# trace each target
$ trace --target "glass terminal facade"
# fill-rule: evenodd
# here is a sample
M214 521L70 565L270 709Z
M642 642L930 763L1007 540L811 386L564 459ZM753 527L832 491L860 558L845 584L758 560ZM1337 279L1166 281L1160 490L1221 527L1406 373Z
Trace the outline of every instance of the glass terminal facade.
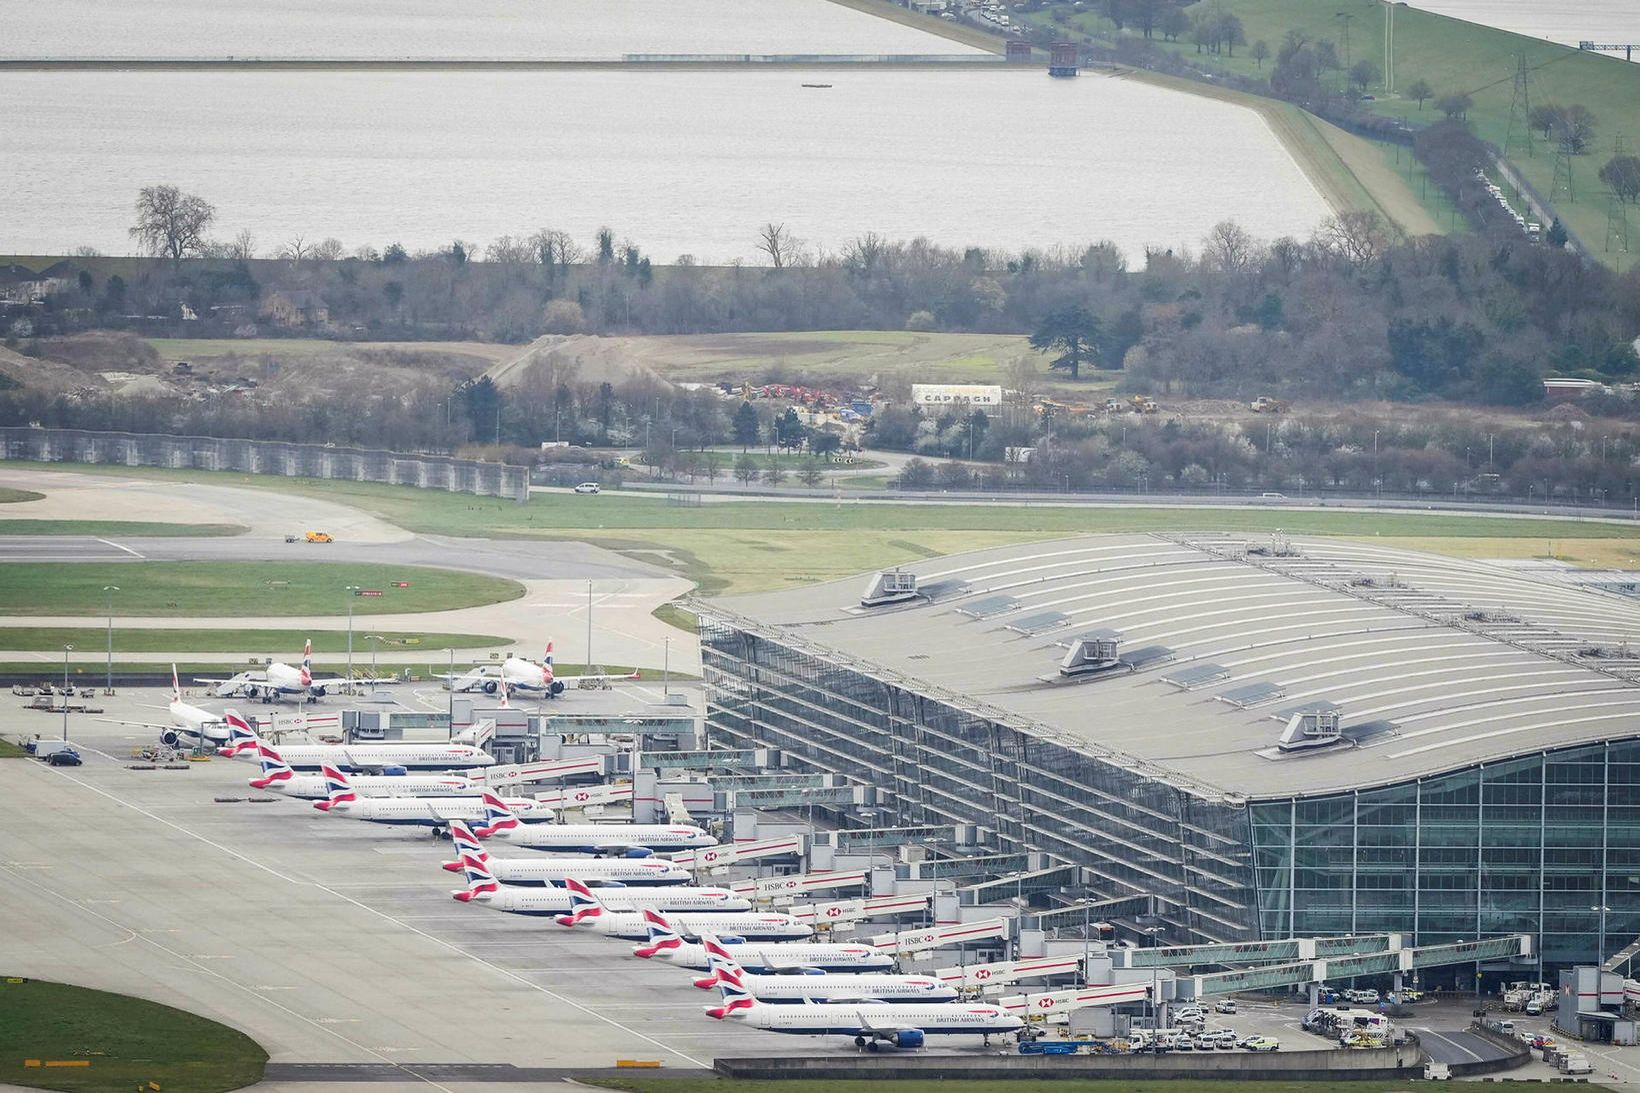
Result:
M779 747L793 769L838 773L875 787L894 824L975 824L1001 853L1037 849L1084 868L1094 892L1105 899L1152 892L1174 903L1169 937L1182 942L1400 931L1410 943L1429 944L1523 932L1541 935L1545 963L1591 962L1640 936L1640 740L1621 740L1525 756L1386 787L1323 796L1253 800L1178 782L1161 768L1150 768L949 693L928 693L910 681L860 670L788 636L706 615L700 620L711 747Z

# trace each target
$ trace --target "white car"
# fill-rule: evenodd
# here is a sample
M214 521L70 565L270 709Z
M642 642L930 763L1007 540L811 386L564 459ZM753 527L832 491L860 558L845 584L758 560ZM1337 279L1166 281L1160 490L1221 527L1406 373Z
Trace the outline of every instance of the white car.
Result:
M1236 1002L1232 999L1221 999L1215 1003L1213 1008L1215 1013L1233 1015L1237 1013L1237 1007Z
M585 482L575 486L573 492L577 494L597 494L601 492L599 484L595 482Z
M1255 1036L1240 1042L1240 1046L1246 1050L1258 1052L1273 1052L1279 1050L1279 1041L1273 1037L1265 1036Z

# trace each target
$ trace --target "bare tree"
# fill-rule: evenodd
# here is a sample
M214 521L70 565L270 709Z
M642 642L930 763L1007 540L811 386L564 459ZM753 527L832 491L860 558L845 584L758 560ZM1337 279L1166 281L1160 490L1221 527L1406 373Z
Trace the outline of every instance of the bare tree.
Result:
M774 268L781 269L794 264L800 244L783 223L778 224L771 222L760 229L757 249L768 255Z
M314 260L331 261L339 260L345 254L345 248L341 241L333 237L328 237L312 248L311 256Z
M249 229L242 229L232 240L224 245L223 249L225 257L238 260L248 260L256 258L256 239Z
M304 235L298 233L280 247L276 257L295 263L299 263L312 257L314 246Z
M206 232L215 217L215 208L198 196L183 193L176 186L162 185L141 188L136 204L137 221L129 232L148 253L177 260L189 254L202 253L207 245Z
M1211 265L1226 272L1236 273L1245 269L1259 257L1259 245L1248 232L1233 220L1225 220L1216 225L1203 240L1202 258Z
M579 263L585 259L584 251L566 231L543 228L531 235L528 242L535 260L545 266L567 266Z
M488 262L507 265L524 265L536 260L536 250L531 240L522 237L516 238L509 235L503 235L490 244L485 250L485 257Z
M1361 267L1377 259L1390 245L1389 233L1381 216L1377 212L1356 210L1340 213L1324 222L1316 240L1324 249L1341 257L1353 266Z

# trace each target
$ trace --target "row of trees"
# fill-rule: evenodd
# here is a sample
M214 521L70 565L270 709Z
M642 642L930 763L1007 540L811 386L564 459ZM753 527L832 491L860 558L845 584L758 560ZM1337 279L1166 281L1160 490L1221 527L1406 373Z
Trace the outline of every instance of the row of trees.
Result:
M1428 415L1409 421L1404 415L1359 413L1336 417L1290 417L1244 421L1128 418L1064 419L1048 427L1004 415L993 421L977 454L992 463L910 461L897 478L899 488L1126 490L1166 492L1277 491L1294 495L1326 491L1471 497L1493 496L1632 505L1640 485L1640 431L1631 426L1595 430L1578 421L1525 425L1478 421L1471 415ZM1003 462L1009 447L1033 447L1028 462ZM914 448L928 457L956 455L927 443Z

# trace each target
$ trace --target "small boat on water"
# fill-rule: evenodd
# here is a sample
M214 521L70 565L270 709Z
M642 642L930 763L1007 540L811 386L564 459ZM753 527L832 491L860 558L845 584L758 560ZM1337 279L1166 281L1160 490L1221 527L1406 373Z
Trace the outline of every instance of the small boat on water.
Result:
M829 89L834 85L829 83L804 83L800 86L804 88Z

